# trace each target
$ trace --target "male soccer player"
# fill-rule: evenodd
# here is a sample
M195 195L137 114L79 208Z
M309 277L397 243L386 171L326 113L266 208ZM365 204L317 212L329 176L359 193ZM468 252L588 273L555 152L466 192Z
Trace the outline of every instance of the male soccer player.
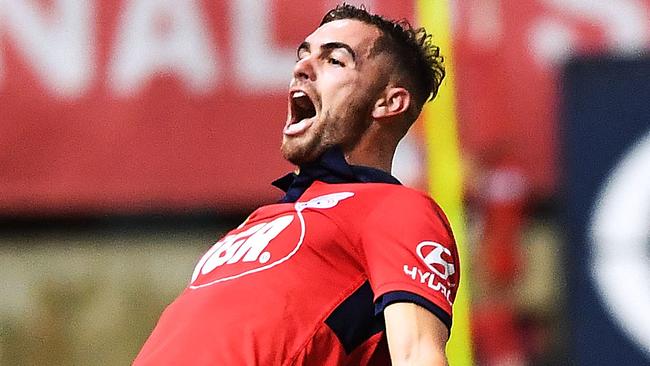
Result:
M407 23L395 23L351 5L341 5L326 14L320 26L299 46L288 97L288 117L284 127L281 150L285 158L299 166L299 173L286 176L273 183L287 192L282 201L256 209L245 222L216 243L197 263L188 287L163 313L156 327L135 360L135 365L382 365L446 365L445 349L452 318L452 306L459 282L459 264L453 236L443 212L427 195L403 186L389 173L395 148L419 114L424 103L435 95L445 73L438 48L432 45L423 29L413 30Z

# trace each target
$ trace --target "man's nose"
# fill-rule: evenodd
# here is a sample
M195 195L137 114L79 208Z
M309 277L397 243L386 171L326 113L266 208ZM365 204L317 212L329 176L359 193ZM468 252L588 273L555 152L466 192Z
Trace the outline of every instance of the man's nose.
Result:
M315 72L313 62L311 55L303 58L296 62L293 72L294 78L298 80L306 80L315 81Z

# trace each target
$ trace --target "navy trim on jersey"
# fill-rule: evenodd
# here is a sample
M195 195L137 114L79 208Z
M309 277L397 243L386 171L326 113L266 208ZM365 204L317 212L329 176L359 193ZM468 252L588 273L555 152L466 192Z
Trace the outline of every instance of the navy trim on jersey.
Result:
M384 171L370 167L349 165L345 159L343 153L339 147L335 146L325 151L321 157L314 162L301 165L299 174L294 173L290 173L272 183L275 186L286 192L285 196L280 200L281 203L296 202L299 198L311 185L316 180L331 184L344 183L380 183L401 184L395 177Z
M370 285L367 281L337 307L325 322L334 332L348 354L375 334L385 329L383 314L384 307L397 302L407 302L414 303L427 309L436 316L451 330L452 321L450 315L430 301L416 294L404 291L396 291L385 294L373 305L373 293ZM306 164L300 166L299 173L290 173L271 183L286 192L280 203L296 202L300 197L311 185L316 180L331 184L346 183L385 183L402 185L400 181L385 171L369 167L349 165L345 159L340 147L334 146L324 152L322 156L314 162Z
M368 281L367 281L340 304L336 308L325 321L340 341L345 351L348 355L355 349L376 334L385 330L385 325L383 313L375 315L373 302L374 294Z
M452 324L452 318L447 312L429 300L419 295L405 291L392 291L381 296L377 301L375 305L375 314L383 313L384 309L389 305L393 303L404 302L414 303L427 309L441 320L447 327L450 331Z

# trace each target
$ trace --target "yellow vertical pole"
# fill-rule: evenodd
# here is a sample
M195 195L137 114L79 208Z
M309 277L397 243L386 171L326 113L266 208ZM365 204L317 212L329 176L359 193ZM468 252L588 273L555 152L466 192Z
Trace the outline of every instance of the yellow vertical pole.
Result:
M445 60L446 76L434 101L426 105L422 115L426 139L430 193L446 213L452 226L457 243L461 262L461 282L454 306L453 323L451 337L447 347L450 366L469 366L473 365L469 318L470 304L469 292L470 280L469 260L465 240L465 231L462 192L462 175L457 128L454 77L455 73L451 35L450 12L449 0L417 0L417 11L419 23L433 35L433 43L440 47Z

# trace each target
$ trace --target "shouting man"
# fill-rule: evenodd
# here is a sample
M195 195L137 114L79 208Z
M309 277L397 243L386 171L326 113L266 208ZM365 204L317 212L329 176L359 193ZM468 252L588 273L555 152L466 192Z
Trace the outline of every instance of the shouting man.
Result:
M389 172L396 147L420 113L424 103L434 97L444 76L441 56L424 29L412 29L407 23L391 21L345 3L325 14L320 26L299 45L288 96L288 116L284 127L281 151L285 158L300 168L273 183L287 193L280 202L261 207L252 213L244 223L221 239L198 261L189 285L166 310L135 361L135 365L388 365L446 365L445 347L452 321L452 306L459 283L459 262L453 236L444 214L429 196L403 186Z

